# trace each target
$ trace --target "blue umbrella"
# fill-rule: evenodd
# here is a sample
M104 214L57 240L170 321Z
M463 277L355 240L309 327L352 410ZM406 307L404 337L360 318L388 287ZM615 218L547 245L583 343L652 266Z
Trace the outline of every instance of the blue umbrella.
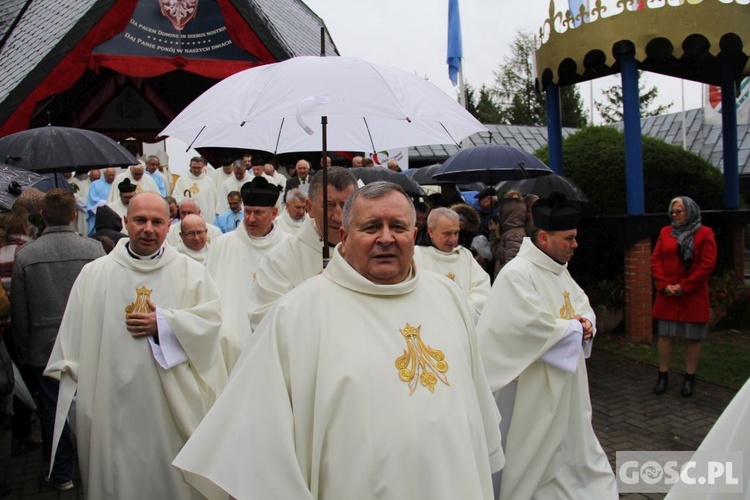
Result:
M482 182L487 185L493 185L506 180L522 179L549 175L553 173L551 169L541 161L526 151L508 145L481 145L474 147L463 149L446 160L433 176L435 180L459 183Z

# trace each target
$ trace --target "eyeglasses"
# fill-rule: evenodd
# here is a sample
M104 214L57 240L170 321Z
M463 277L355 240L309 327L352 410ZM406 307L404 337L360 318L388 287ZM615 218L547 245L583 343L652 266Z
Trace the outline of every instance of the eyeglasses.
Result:
M681 214L685 212L684 210L672 210L674 211L670 211L670 215L677 215Z
M199 230L195 231L191 231L184 233L183 233L186 237L191 238L198 236L201 236L207 233L207 230Z

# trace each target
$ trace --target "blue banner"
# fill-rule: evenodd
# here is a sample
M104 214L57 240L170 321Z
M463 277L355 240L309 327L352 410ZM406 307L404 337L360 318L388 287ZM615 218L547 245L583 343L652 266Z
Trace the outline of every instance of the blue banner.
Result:
M450 79L454 86L458 84L457 79L460 67L460 61L463 56L462 51L462 42L459 7L458 0L449 0L448 21L448 35L447 58L448 70Z

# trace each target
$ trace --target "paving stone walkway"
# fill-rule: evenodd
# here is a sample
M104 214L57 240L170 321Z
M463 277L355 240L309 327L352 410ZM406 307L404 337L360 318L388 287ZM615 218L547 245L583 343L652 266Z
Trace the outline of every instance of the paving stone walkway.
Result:
M667 393L661 396L654 395L651 391L656 378L656 368L609 353L595 350L588 367L595 430L614 468L616 450L667 450L674 451L695 450L718 417L734 395L735 391L698 380L693 398L682 398L679 394L682 377L673 373L669 375L671 384ZM41 452L37 450L20 456L10 456L10 433L9 429L0 429L0 480L9 483L13 489L7 499L62 500L82 499L83 495L79 488L61 494L39 484L42 473ZM661 499L663 495L628 494L620 497L628 500Z

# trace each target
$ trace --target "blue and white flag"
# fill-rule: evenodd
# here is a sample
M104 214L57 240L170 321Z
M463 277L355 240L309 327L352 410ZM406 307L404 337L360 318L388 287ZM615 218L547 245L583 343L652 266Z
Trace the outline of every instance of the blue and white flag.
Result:
M587 19L585 17L582 19L576 19L576 16L580 14L580 7L583 6L586 13L589 13L589 0L568 0L569 5L569 9L573 18L573 28L576 28L582 24L583 19Z
M458 83L458 75L460 68L460 61L463 57L462 50L462 42L459 7L458 0L449 0L448 19L448 32L447 59L449 78L455 87Z

